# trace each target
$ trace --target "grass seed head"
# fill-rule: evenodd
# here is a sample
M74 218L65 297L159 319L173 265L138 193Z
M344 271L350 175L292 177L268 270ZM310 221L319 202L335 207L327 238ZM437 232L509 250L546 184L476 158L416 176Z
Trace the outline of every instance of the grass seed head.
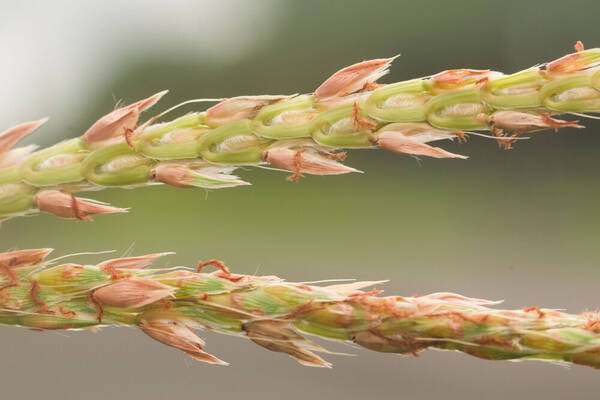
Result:
M163 123L154 122L183 104L208 100L200 99L182 103L158 114L138 127L139 114L164 96L163 92L112 112L101 118L80 137L59 143L49 148L33 152L33 147L8 150L24 135L44 121L24 124L0 135L0 183L0 218L26 214L35 211L46 211L68 218L88 219L87 215L125 211L121 209L70 199L70 194L86 190L98 190L105 187L131 187L163 183L176 187L225 188L250 184L231 174L236 168L272 166L293 173L286 179L295 180L306 175L335 175L359 171L342 163L343 149L379 148L406 155L462 159L467 157L430 145L433 141L457 139L465 143L468 135L478 135L492 139L505 149L512 148L524 134L542 130L580 128L578 122L554 118L557 114L568 113L594 118L587 114L600 112L600 49L585 50L578 44L576 52L548 64L543 64L509 75L489 70L453 69L428 77L390 84L375 83L386 73L393 58L371 60L354 64L335 73L311 94L242 96L225 99L204 111L193 112Z
M167 269L137 268L157 259L159 254L111 260L95 265L64 264L48 267L43 260L49 249L40 249L0 254L0 323L40 329L78 329L103 325L124 325L138 327L151 338L182 351L195 359L214 364L226 364L204 351L204 343L192 329L200 327L244 337L266 349L288 355L303 365L325 367L331 366L316 354L327 350L305 338L305 334L356 344L373 351L414 356L428 348L458 351L487 360L541 359L570 362L600 368L600 331L595 313L570 314L555 310L532 307L520 310L505 310L492 308L497 302L471 298L452 293L434 293L423 297L380 296L381 290L362 290L382 282L357 282L326 286L287 282L275 277L263 277L232 274L222 262L212 260L199 264L200 269L209 264L220 270L212 273L192 272L187 269ZM25 266L21 268L5 268L7 264Z

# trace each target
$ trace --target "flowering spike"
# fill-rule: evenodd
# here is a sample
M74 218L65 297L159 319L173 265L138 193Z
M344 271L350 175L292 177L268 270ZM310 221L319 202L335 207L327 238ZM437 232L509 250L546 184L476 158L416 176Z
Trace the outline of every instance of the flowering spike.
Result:
M44 118L39 120L23 123L8 129L0 134L0 154L5 153L9 150L23 138L39 128L39 127L47 122L49 118Z
M307 174L332 175L356 171L337 162L347 149L369 149L378 146L400 153L445 158L465 158L430 145L432 141L457 138L462 142L468 133L490 138L509 149L521 133L567 126L580 127L575 121L555 120L554 115L569 113L583 117L596 118L592 113L600 113L600 49L585 49L578 44L575 52L548 64L539 65L508 75L490 70L454 69L430 76L384 85L375 85L374 81L386 73L393 58L365 61L337 71L312 94L294 95L239 96L224 100L205 111L196 111L163 123L156 123L157 119L185 104L215 99L198 99L180 103L136 127L139 113L157 101L164 92L113 112L102 118L80 138L71 139L28 155L32 149L18 149L0 155L0 218L22 215L35 211L40 191L54 189L69 193L112 186L128 187L148 185L160 182L179 187L222 188L249 184L231 175L236 168L273 166L293 172L287 179L296 180ZM78 218L77 207L62 214L70 218ZM491 134L473 132L488 130Z
M380 296L381 290L361 291L373 282L348 283L328 286L289 282L270 276L231 275L222 263L212 259L198 266L213 265L221 270L213 273L193 272L182 267L153 269L126 269L127 276L119 276L98 265L64 264L48 267L42 260L48 249L0 254L0 324L43 329L79 329L105 325L136 326L157 341L178 349L196 359L211 363L224 364L221 360L203 351L204 343L191 328L197 327L246 337L264 348L289 355L303 365L325 367L331 366L315 354L326 350L304 338L304 334L355 344L374 351L414 356L426 348L457 351L488 360L510 360L533 359L561 361L600 368L600 313L588 312L576 315L552 309L530 307L514 310L491 308L497 302L444 292L420 296ZM31 269L25 271L5 266L13 259L13 264L31 265Z
M147 318L140 321L140 329L149 336L155 340L172 347L179 349L197 360L212 364L223 365L229 364L203 351L204 341L197 336L189 327L178 321L171 320L160 318Z
M102 287L93 292L93 298L99 303L104 306L123 308L138 308L155 302L172 294L174 289L169 286L160 283L153 280L136 277L130 277Z
M91 215L116 213L127 212L128 209L118 208L87 200L78 199L72 195L55 190L43 190L34 197L39 210L53 214L63 218L79 219L87 221L91 220Z
M314 96L319 99L343 96L354 92L361 89L367 84L371 84L375 82L380 78L388 73L389 66L394 59L399 56L390 58L370 60L351 65L336 72L315 90Z
M168 91L165 90L154 95L125 107L116 110L102 117L96 122L83 134L82 139L88 143L104 141L113 137L127 134L135 129L140 113L153 105L161 99Z

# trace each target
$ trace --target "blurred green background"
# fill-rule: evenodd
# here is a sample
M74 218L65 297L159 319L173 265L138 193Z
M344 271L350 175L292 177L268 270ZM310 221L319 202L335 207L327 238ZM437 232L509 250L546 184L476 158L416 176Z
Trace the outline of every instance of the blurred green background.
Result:
M118 255L176 251L160 265L193 265L198 259L221 258L237 273L275 274L297 282L337 278L390 279L385 292L406 295L451 291L474 297L505 299L504 307L544 306L579 311L599 309L598 227L600 123L587 119L587 129L542 133L506 152L489 140L472 137L467 144L444 143L443 148L471 156L467 161L420 159L377 151L353 151L346 162L366 173L335 177L310 177L297 183L286 183L284 173L254 169L237 171L254 186L206 192L157 186L133 190L113 189L88 195L117 206L133 208L128 215L99 216L94 223L63 221L45 214L12 220L1 225L1 249L55 247L55 255L114 248ZM45 145L81 134L95 119L114 108L117 100L129 103L166 88L172 91L154 110L161 110L188 98L310 92L337 69L362 60L401 54L384 82L392 82L462 67L514 72L565 55L579 39L588 47L600 46L599 1L278 1L80 1L0 2L1 85L4 99L0 115L1 127L48 115L53 119L27 142ZM540 362L489 362L454 353L427 351L415 360L327 343L334 350L356 353L357 357L328 356L334 370L302 368L286 357L239 339L204 333L209 351L233 364L227 368L207 366L157 344L133 329L104 329L100 332L43 333L0 327L2 398L191 398L304 399L308 398L451 399L563 398L596 399L598 372L584 367L567 368ZM77 262L95 262L100 256L81 256Z

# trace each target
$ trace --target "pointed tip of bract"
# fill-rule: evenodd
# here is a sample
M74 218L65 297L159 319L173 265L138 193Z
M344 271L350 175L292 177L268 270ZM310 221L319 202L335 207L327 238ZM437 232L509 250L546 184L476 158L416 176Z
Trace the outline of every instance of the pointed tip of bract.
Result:
M128 108L135 108L140 112L145 110L151 107L157 103L162 97L169 93L168 89L161 91L145 99L139 101L128 106Z
M141 269L146 267L150 265L159 258L163 257L163 256L175 254L174 252L162 252L160 253L154 253L140 256L119 258L105 261L97 265L98 269L102 270L123 269Z
M327 289L335 292L340 295L346 296L351 294L356 293L363 289L388 282L387 280L382 280L380 281L361 281L331 285L327 286Z
M36 128L36 129L44 124L50 120L50 117L48 116L44 117L39 119L40 120L34 121L38 124Z
M319 357L315 355L317 359L313 360L305 360L297 357L291 356L294 359L299 363L304 366L320 368L330 368L328 369L334 368L332 364Z
M195 351L184 351L187 355L199 361L215 365L229 366L230 364L212 355L201 350L197 350Z
M41 119L34 121L27 122L20 124L8 129L0 134L0 154L8 151L21 140L28 135L36 130L50 119L47 117Z
M50 117L44 117L37 120L27 122L20 124L13 128L17 128L22 129L28 134L33 132L49 121Z
M450 292L437 292L421 297L452 303L466 305L470 305L487 306L499 304L503 302L503 301L474 298L467 297L462 295Z

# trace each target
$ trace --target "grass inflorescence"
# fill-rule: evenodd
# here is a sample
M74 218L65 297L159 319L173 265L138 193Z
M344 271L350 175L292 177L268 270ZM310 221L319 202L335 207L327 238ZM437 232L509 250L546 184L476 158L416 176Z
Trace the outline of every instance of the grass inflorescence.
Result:
M557 114L570 114L585 117L600 111L600 49L585 50L579 42L575 52L548 63L509 75L494 71L463 69L448 70L432 76L391 84L381 84L376 81L386 74L393 58L365 61L337 71L310 95L285 95L243 96L219 100L217 104L202 112L193 112L164 123L156 122L177 105L138 126L140 113L156 103L166 91L112 112L99 119L81 136L38 151L32 146L12 148L19 140L39 127L45 120L22 124L0 134L0 218L40 211L50 212L61 217L88 220L95 214L123 212L128 210L72 196L76 192L97 190L107 187L126 187L162 183L178 187L222 188L250 184L231 174L240 166L268 166L292 172L288 179L295 180L307 174L328 175L348 173L357 171L341 163L347 154L339 150L361 148L381 148L397 153L440 158L467 158L428 144L440 140L465 140L471 134L488 136L507 150L530 132L582 126L576 122L556 119Z
M108 260L95 265L85 265L44 261L51 249L35 249L0 253L0 324L45 330L74 330L108 326L135 326L153 339L182 351L196 359L215 364L226 364L204 350L205 343L195 334L195 328L203 328L249 339L264 348L289 355L303 365L322 367L331 366L316 353L327 353L326 349L308 340L304 334L355 344L374 351L413 356L428 348L458 351L489 360L535 359L567 362L600 368L600 315L591 312L575 315L555 310L532 307L519 310L500 310L489 307L499 302L470 298L451 293L436 293L424 296L380 296L381 290L364 290L384 282L346 282L325 286L287 282L275 276L254 276L233 274L221 261L212 260L199 264L196 270L184 268L149 268L163 253ZM209 265L218 268L214 273L203 272Z

